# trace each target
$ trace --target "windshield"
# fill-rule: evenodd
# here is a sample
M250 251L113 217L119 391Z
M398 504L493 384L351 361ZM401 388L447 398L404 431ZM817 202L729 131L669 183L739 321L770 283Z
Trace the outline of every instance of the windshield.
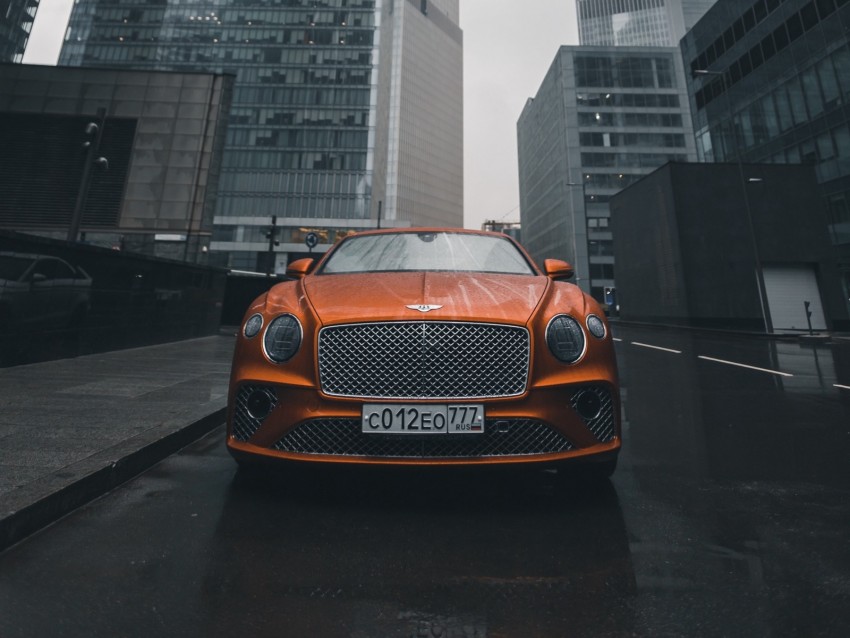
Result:
M480 272L531 275L536 274L530 263L511 241L503 237L449 232L406 232L404 233L367 235L348 238L336 247L321 270L322 274L377 272L417 271Z

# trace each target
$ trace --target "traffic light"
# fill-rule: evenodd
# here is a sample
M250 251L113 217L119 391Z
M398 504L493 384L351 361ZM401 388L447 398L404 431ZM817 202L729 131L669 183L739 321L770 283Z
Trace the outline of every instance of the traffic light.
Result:
M277 216L273 215L271 219L272 225L266 230L265 235L269 242L268 246L267 267L266 272L267 278L271 276L274 264L274 247L281 245L277 238L278 231L277 224Z
M269 246L279 246L279 240L276 239L277 231L276 227L271 227L265 231L265 238L270 240Z
M269 241L269 250L271 250L273 246L279 246L279 242L277 238L278 229L276 225L277 216L273 214L272 219L272 224L265 232L265 236Z

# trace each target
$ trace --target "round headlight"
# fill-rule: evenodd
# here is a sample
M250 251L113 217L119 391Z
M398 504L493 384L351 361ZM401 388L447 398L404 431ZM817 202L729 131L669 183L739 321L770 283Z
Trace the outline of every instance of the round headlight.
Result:
M259 314L253 314L246 322L243 331L244 336L247 338L251 338L257 335L263 326L263 317Z
M601 318L591 313L586 320L586 324L589 331L594 337L601 339L605 337L606 333L605 325Z
M571 317L566 315L560 315L553 318L550 322L546 332L547 343L554 356L564 363L573 363L581 357L585 348L585 340L584 333L579 323Z
M273 361L279 363L287 361L298 351L301 341L301 325L294 316L287 314L276 317L270 324L265 332L264 345L266 354Z

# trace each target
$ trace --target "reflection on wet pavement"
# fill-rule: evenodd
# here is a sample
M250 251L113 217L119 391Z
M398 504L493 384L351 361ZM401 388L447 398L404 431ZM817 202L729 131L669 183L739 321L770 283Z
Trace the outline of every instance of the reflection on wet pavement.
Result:
M221 605L235 597L245 604L235 614L247 613L265 625L273 621L264 610L289 617L294 636L319 630L319 635L407 636L416 635L558 635L567 624L592 632L604 616L608 631L629 626L631 611L616 604L634 591L625 530L615 490L609 485L593 492L560 492L546 474L370 471L342 472L319 471L264 475L260 480L238 477L226 498L215 536L228 550L215 552L223 558L205 578L210 584L229 577L227 589L219 592ZM255 519L257 509L267 512L262 521ZM255 585L258 580L267 585L259 592ZM429 628L439 633L417 633Z
M842 635L850 617L850 548L844 539L850 522L850 396L834 385L850 379L846 345L810 347L788 342L707 338L695 334L619 328L618 354L624 386L625 439L623 461L614 480L623 507L637 587L638 633L673 635ZM791 378L699 359L701 355L789 373ZM679 350L681 355L633 347L635 339Z
M716 479L783 479L836 481L843 486L850 484L850 465L841 461L850 455L850 394L834 386L850 377L844 345L833 347L813 347L764 339L719 340L702 338L697 333L636 331L622 328L618 354L626 400L625 412L631 427L625 438L630 450L665 468L675 467L688 474ZM636 337L656 340L668 347L675 345L682 355L629 347ZM787 377L700 359L701 355L794 375Z

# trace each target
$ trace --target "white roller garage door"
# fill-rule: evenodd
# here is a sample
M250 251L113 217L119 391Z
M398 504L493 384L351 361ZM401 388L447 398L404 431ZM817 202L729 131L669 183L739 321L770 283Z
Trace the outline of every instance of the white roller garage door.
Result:
M804 301L810 301L811 320L812 328L816 330L826 330L826 324L815 272L813 266L802 264L797 265L767 266L763 268L765 286L773 328L777 331L790 330L808 330Z

